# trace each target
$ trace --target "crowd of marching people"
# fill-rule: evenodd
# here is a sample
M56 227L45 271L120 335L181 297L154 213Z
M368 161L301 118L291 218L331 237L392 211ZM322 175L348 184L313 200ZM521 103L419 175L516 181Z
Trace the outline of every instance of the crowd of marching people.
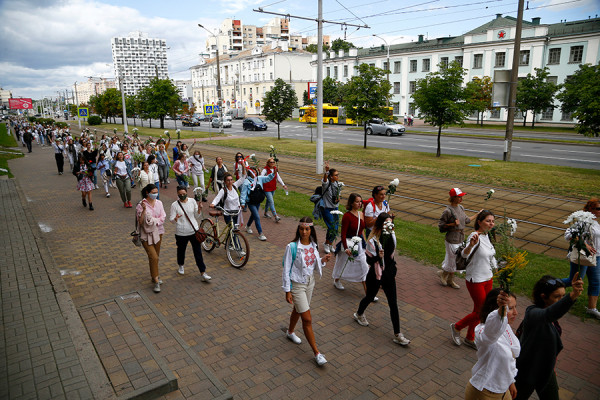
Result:
M279 222L273 196L278 184L288 190L279 172L276 158L269 156L264 166L238 152L229 165L219 156L209 166L195 142L190 146L179 141L171 148L171 138L142 139L134 135L97 135L86 129L77 137L67 129L14 120L11 124L18 138L30 153L33 140L41 146L53 146L58 174L63 175L66 161L77 182L83 206L93 210L92 192L102 189L109 198L111 188L117 187L124 208L135 208L136 233L147 254L153 290L160 293L159 257L166 219L175 225L178 273L183 275L187 244L191 245L195 261L204 283L211 280L202 256L198 219L211 189L215 195L208 207L250 212L248 220L244 222L242 212L230 217L249 234L256 232L260 241L267 240L261 224L260 205L263 204L263 217ZM511 326L518 314L516 296L508 290L493 287L493 277L499 267L492 232L496 222L494 212L483 209L468 217L462 202L466 193L459 188L450 188L448 204L437 225L445 235L445 255L438 276L441 285L456 289L461 287L455 280L458 258L466 259L465 284L473 303L471 312L450 325L450 338L456 346L465 345L477 350L477 360L465 392L465 399L527 399L535 390L541 399L558 399L558 386L553 366L562 347L559 319L566 314L583 291L583 277L588 275L588 314L600 318L596 306L600 289L600 258L596 251L600 246L600 201L592 198L583 209L594 216L585 243L594 265L582 267L572 261L570 275L562 279L545 275L534 285L532 297L534 303L525 310L523 321L515 332ZM410 345L410 341L401 330L396 281L400 268L396 254L395 216L386 198L391 189L380 185L374 186L368 199L355 192L348 193L343 202L340 171L325 164L321 182L311 199L314 204L313 216L300 219L292 240L286 247L283 258L282 284L286 302L293 305L285 337L295 344L303 343L295 329L299 319L305 337L313 352L315 361L320 367L328 362L317 346L310 307L316 279L330 260L335 257L331 278L334 290L345 290L343 282L361 283L364 294L351 316L360 326L368 326L367 310L371 303L377 303L380 288L387 300L392 328L391 341L402 346ZM167 212L160 199L160 190L169 187L171 170L177 183L176 198ZM314 219L322 219L327 228L323 244L318 242ZM568 229L565 237L568 241L578 237L578 231ZM132 205L132 189L137 187L142 195ZM465 229L473 221L474 231L465 238ZM466 329L466 339L460 335Z

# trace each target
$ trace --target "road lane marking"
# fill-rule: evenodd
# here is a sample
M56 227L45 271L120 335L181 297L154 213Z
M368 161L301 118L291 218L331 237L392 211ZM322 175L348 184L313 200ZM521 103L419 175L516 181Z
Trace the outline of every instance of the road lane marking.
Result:
M493 151L475 150L462 148L442 147L442 150L452 150L467 151L479 153L496 154L498 153ZM437 149L437 146L421 145L417 147L433 148Z
M542 156L526 154L521 154L516 156L530 157L539 158L550 159L563 160L568 161L583 162L600 163L600 160L587 160L579 158L577 159L563 158L559 157L547 156Z

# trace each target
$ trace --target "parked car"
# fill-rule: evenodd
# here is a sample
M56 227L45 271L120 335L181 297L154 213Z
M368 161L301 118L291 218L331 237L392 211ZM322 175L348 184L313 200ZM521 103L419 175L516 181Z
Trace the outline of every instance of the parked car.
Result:
M390 136L393 135L402 135L405 131L404 125L391 122L386 122L380 119L370 119L366 124L366 133L370 135L375 134Z
M214 116L211 123L213 128L219 128L219 118ZM231 120L228 120L224 119L223 122L223 128L231 128L232 126Z
M250 117L252 118L247 118L243 120L243 130L267 130L267 124L261 119L257 117Z

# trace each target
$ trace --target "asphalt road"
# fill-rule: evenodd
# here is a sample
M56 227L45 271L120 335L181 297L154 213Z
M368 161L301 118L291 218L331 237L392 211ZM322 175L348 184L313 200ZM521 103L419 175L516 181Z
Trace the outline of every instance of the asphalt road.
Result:
M600 170L600 149L595 146L586 145L521 141L513 141L511 160ZM486 129L461 129L451 128L443 132L484 135L494 139L475 137L442 137L441 148L442 154L463 155L487 159L502 160L504 148L503 136L505 132ZM408 133L402 136L369 136L367 144L375 147L435 153L437 149L437 136L418 133L436 132L435 128L423 126L409 128L417 133ZM324 125L324 141L328 142L363 145L363 131L348 130L346 126L334 126ZM311 130L307 125L296 122L284 122L281 126L281 137L307 140L311 140ZM253 137L277 137L277 126L273 123L268 122L268 131L242 131L242 120L234 120L232 128L224 128L225 133ZM600 138L589 139L579 135L571 134L535 132L537 133L516 133L514 138L525 137L532 137L551 140L583 140L600 142ZM203 122L193 129L215 132L219 129L209 128L209 122ZM165 129L175 130L175 121L165 120ZM177 128L188 130L192 128L181 126L181 122L177 121ZM312 132L313 140L316 140L317 130L313 127ZM153 121L152 127L160 126L158 121ZM131 126L134 120L130 120Z

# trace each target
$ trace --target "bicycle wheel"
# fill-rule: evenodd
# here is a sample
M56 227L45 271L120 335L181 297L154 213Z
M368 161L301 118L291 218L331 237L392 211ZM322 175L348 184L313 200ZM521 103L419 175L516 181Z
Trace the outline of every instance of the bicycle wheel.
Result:
M207 253L213 250L216 244L217 236L216 228L214 225L213 221L207 218L201 221L200 227L204 230L207 235L206 240L202 243L202 247Z
M247 262L249 257L250 251L249 244L246 238L242 234L241 232L231 232L228 236L226 242L226 251L228 260L232 266L238 268L242 268Z

